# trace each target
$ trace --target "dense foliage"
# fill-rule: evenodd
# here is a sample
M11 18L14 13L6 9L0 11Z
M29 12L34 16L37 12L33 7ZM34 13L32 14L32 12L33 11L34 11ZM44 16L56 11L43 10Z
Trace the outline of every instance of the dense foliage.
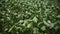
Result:
M58 0L1 0L0 3L0 23L1 27L0 25L1 30L0 30L2 34L60 34L59 31L60 33L60 11L59 13L60 9L60 6Z

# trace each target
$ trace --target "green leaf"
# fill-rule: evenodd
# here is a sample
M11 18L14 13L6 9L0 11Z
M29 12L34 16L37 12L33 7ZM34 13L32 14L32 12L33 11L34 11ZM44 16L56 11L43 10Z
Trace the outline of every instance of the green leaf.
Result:
M60 15L58 15L57 18L60 18Z
M35 18L34 16L33 21L37 23L38 20L36 16Z
M46 30L46 28L47 27L43 26L41 28L42 31Z

